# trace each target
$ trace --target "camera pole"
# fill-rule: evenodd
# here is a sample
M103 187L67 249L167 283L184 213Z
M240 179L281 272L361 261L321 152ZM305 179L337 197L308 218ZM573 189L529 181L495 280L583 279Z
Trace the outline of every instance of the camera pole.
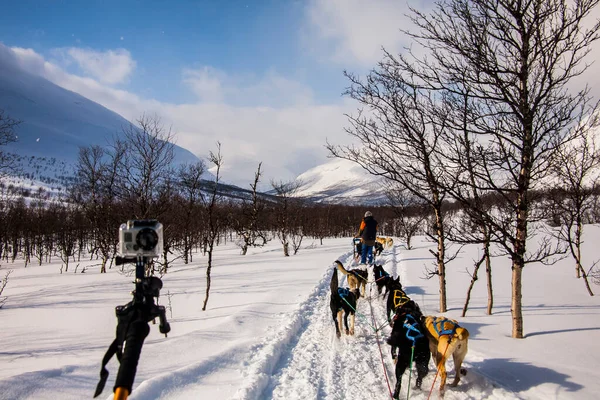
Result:
M143 343L150 330L148 323L158 317L159 321L159 331L166 336L170 330L170 326L166 319L166 312L164 306L159 306L154 303L154 297L158 298L162 283L159 278L152 276L146 276L145 271L151 259L139 255L136 259L116 257L116 265L132 262L136 263L136 271L135 290L133 294L133 300L124 306L117 306L115 310L118 321L115 339L110 346L103 358L99 382L94 397L100 395L104 387L109 374L106 365L115 353L120 363L114 387L114 400L126 400L131 392Z

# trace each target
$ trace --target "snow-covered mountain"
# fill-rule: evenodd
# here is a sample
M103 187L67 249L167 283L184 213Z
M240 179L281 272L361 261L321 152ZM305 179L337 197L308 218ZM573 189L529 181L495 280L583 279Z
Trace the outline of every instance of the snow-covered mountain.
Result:
M383 178L370 174L356 163L343 159L332 159L326 163L315 167L298 176L296 180L300 185L294 196L312 199L318 202L341 204L367 204L372 205L383 204L386 200L383 188Z
M10 50L0 44L0 109L4 110L6 115L21 122L16 129L18 140L5 146L2 150L18 155L18 162L26 174L28 179L36 180L47 183L72 172L72 168L77 159L80 146L100 145L106 147L113 137L120 137L123 133L123 129L131 123L116 113L74 92L65 89L40 76L35 75L23 70ZM195 162L199 159L189 151L179 146L175 146L175 163Z

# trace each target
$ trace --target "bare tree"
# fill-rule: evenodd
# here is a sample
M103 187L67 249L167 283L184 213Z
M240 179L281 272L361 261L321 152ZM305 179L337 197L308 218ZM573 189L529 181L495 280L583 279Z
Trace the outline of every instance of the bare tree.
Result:
M474 105L470 96L469 87L460 92L460 85L457 85L457 93L447 95L442 98L441 104L444 114L451 115L447 122L448 127L442 136L443 148L443 156L447 161L447 180L446 184L451 195L459 194L456 198L464 205L464 200L468 200L468 205L462 209L462 217L454 224L450 224L448 231L448 237L454 242L462 244L478 244L482 246L481 258L475 261L470 284L468 288L462 316L466 316L471 296L471 292L478 277L480 267L485 264L488 297L487 302L487 314L491 316L494 303L491 260L492 255L490 249L493 239L494 224L489 224L486 218L480 216L490 214L491 208L490 204L482 199L482 192L479 178L477 172L478 158L483 154L494 157L474 141L472 132L468 129L472 123L471 118L478 113L473 110Z
M4 110L0 109L0 146L4 146L10 143L17 141L17 137L15 133L15 128L22 122L11 118L5 114ZM4 176L7 174L15 172L16 168L14 161L14 156L3 151L0 151L0 177Z
M179 191L181 198L181 216L180 233L182 240L182 244L184 263L187 264L192 260L192 251L193 247L198 241L196 229L197 222L200 218L198 206L202 199L202 178L207 168L202 160L193 164L185 164L180 166L178 173L179 187Z
M445 129L442 119L445 114L437 114L435 109L436 93L421 89L411 76L403 74L402 65L390 54L386 52L383 61L363 80L349 73L345 73L351 83L345 94L358 101L362 107L356 116L348 116L351 127L345 130L360 142L360 147L352 146L341 147L328 144L328 149L334 156L354 161L372 174L382 176L396 183L409 192L421 202L427 204L435 218L432 237L438 248L432 252L435 258L435 270L430 272L430 276L439 276L440 312L447 311L446 292L446 264L454 257L447 254L444 220L442 205L447 194L440 181L444 173L445 167L436 149L441 135Z
M2 282L0 282L0 296L1 296L8 283L10 274L14 271L12 270L8 270L5 274L2 280ZM5 297L0 297L0 309L4 305L7 299L7 296L3 296Z
M291 204L293 200L293 196L299 187L299 183L295 181L286 182L278 181L271 181L271 185L275 192L278 200L275 206L275 212L276 224L275 228L277 236L282 244L283 252L286 257L290 255L289 248L292 231L292 208Z
M264 223L261 218L265 208L265 203L261 199L257 190L262 173L261 169L262 163L259 163L253 183L250 186L252 190L252 194L250 202L246 200L242 201L240 212L238 218L234 221L236 233L240 239L241 255L246 255L249 247L261 247L267 244L267 235L263 228Z
M306 225L314 223L308 216L306 204L304 200L296 198L292 198L290 201L290 226L289 235L292 246L293 254L296 255L300 248L307 231Z
M206 213L208 221L207 249L208 257L208 263L206 273L207 283L206 294L202 309L204 312L206 309L210 293L211 281L211 274L214 245L220 230L220 222L217 207L217 203L220 198L218 190L218 186L220 182L220 172L223 162L223 158L221 152L221 145L218 141L217 146L217 153L210 152L209 158L210 162L214 165L215 173L214 185L210 195L206 202Z
M559 196L556 202L559 211L561 226L558 232L558 237L566 242L575 263L577 278L582 278L589 295L593 296L588 279L588 273L582 264L582 240L584 224L594 204L594 189L598 187L600 179L600 149L596 141L595 132L599 123L597 113L593 112L588 120L580 121L576 129L581 132L573 141L561 144L555 154L556 159L552 166L552 171L556 178L556 185Z
M123 130L127 148L126 156L124 160L127 174L123 176L125 184L124 191L125 196L132 206L132 213L137 219L158 218L165 209L156 199L160 196L160 189L169 176L175 175L170 168L174 158L174 134L170 128L166 128L162 123L160 118L156 115L150 116L144 115L137 120L138 127L131 124Z
M85 215L90 224L93 235L93 246L91 250L92 254L99 254L101 261L100 273L105 273L109 261L115 253L118 240L116 233L119 225L127 219L116 205L117 197L122 195L126 173L123 162L126 152L126 147L123 141L115 140L113 144L107 149L97 146L92 146L80 149L76 170L76 181L70 189L71 200L82 208Z
M427 208L419 203L418 199L413 196L405 189L392 183L387 185L385 192L389 205L393 211L395 216L394 220L399 237L405 241L407 250L412 250L412 238L422 230L424 223L427 218Z
M569 139L571 128L580 115L588 112L588 88L571 95L567 84L586 69L584 58L589 53L591 44L598 39L598 21L589 30L584 27L586 18L600 0L556 0L534 1L499 0L441 0L429 15L413 10L413 20L419 31L410 35L425 51L427 57L400 57L402 70L419 80L425 87L451 95L462 96L467 91L476 106L471 108L472 115L466 128L472 133L480 151L476 166L479 189L483 192L496 192L511 207L513 217L508 229L490 213L480 212L479 216L486 219L486 226L493 226L499 241L512 260L512 337L523 338L522 292L522 269L528 263L546 261L562 249L555 248L549 241L541 243L539 251L527 252L527 242L531 222L538 218L530 208L531 192L548 174L553 152L557 146ZM476 210L468 196L468 190L452 194L470 208ZM469 184L468 177L459 184Z

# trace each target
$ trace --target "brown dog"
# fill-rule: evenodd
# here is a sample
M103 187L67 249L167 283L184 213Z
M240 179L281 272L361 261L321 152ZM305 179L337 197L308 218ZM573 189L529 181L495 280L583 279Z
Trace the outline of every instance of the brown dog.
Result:
M393 238L391 237L377 237L376 240L376 242L380 243L383 247L384 249L388 249L392 247L393 247Z
M447 376L445 364L447 359L452 355L455 367L455 376L454 381L449 385L454 387L459 383L461 373L466 374L465 370L460 368L468 350L468 342L469 332L464 328L459 325L457 321L443 317L429 316L425 316L423 322L425 333L429 340L429 347L440 375L440 392L444 393Z
M393 247L393 238L391 237L387 237L386 239L385 248L388 249Z
M342 273L347 276L348 285L350 290L361 289L360 296L365 297L366 285L368 278L368 271L365 269L360 269L356 268L349 271L345 269L342 263L338 260L335 261L338 270Z

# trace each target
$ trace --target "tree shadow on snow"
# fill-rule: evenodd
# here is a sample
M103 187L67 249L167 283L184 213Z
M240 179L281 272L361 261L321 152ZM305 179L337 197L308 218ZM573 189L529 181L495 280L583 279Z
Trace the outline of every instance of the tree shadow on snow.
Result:
M477 362L470 363L473 369L489 377L497 377L496 381L504 387L515 392L521 392L529 390L545 383L553 383L559 385L561 389L570 392L575 392L584 388L582 385L569 381L570 376L551 369L509 359L499 358L492 358Z
M593 331L600 330L600 327L594 327L590 328L580 328L566 329L556 330L542 331L529 333L524 337L528 338L534 336L545 335L561 333L577 332L586 331Z
M404 289L407 295L411 296L412 295L425 295L426 293L424 289L422 287L418 286L405 286Z

